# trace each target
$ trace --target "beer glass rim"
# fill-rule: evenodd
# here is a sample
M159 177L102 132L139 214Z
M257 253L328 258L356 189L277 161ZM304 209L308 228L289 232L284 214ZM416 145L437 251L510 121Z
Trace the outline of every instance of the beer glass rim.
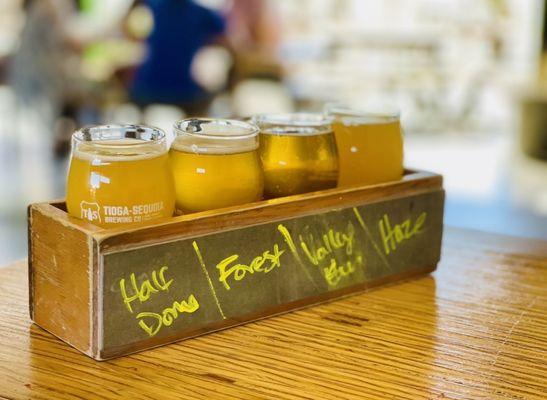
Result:
M317 135L326 134L332 132L332 128L333 118L322 113L304 112L297 112L293 113L266 113L256 114L251 117L252 121L261 128L266 127L265 129L261 129L261 134L287 135L289 136L306 135Z
M237 140L250 139L258 136L259 128L253 123L233 119L211 118L188 118L174 122L174 129L176 136L182 135L186 135L198 138L216 140ZM223 134L219 132L209 133L202 130L197 131L193 131L188 128L193 125L195 129L199 123L199 128L202 128L201 124L213 124L217 126L223 127L227 130Z
M324 107L324 112L328 115L336 116L337 115L344 117L367 120L368 119L386 119L392 121L400 120L401 116L401 112L398 107L390 104L377 104L361 106L352 106L346 103L336 102L329 103L326 103Z
M123 147L128 146L145 146L151 143L160 143L165 142L166 138L165 132L159 128L147 125L131 124L104 124L100 125L87 125L75 131L72 136L73 140L79 143L87 143L100 142L101 146ZM137 139L143 142L122 143L122 139Z
M265 113L255 114L250 118L255 124L259 126L259 123L265 123L275 125L298 126L309 126L316 127L329 125L333 123L333 118L322 113L304 112L295 112L293 113Z

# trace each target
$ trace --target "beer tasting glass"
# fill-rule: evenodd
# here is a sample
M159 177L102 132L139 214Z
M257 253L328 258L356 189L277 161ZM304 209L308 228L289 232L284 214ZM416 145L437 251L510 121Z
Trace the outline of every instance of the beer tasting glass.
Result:
M378 107L368 110L360 110L337 104L326 105L325 112L334 119L333 127L339 154L340 167L338 187L356 185L374 184L401 179L403 174L403 138L399 111L386 107Z
M274 198L316 191L336 187L338 176L338 157L330 119L321 114L303 113L294 114L260 114L252 117L253 122L258 125L261 131L260 136L260 154L264 172L265 182L264 194L266 198Z
M168 149L164 132L156 128L136 125L104 125L81 128L72 135L72 154L67 183L67 208L70 215L86 220L103 227L114 227L141 223L173 215L175 202L173 178L169 166Z
M219 119L194 118L178 121L174 126L176 137L171 146L170 156L175 185L177 213L191 213L248 203L261 200L263 191L263 178L258 151L258 129L255 125L240 121Z

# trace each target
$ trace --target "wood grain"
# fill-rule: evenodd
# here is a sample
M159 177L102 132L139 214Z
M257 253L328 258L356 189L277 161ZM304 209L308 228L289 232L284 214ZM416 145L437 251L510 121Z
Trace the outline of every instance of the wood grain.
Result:
M65 214L53 207L43 207L39 205L29 207L29 257L29 295L31 307L30 314L35 321L50 332L55 332L85 353L92 353L90 347L92 332L91 318L93 314L92 293L91 286L93 281L92 238L64 221L56 218ZM64 336L63 332L71 332ZM52 217L51 213L59 214Z
M442 260L435 274L424 278L228 330L112 361L95 362L30 323L27 312L26 262L21 262L0 271L0 288L3 298L0 304L0 398L19 399L129 398L134 399L190 398L261 399L545 399L547 395L547 242L519 239L461 230L446 229Z

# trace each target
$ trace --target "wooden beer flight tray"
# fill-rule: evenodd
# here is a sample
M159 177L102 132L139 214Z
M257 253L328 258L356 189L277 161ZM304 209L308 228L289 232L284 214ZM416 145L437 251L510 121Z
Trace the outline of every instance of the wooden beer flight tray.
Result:
M102 360L120 356L297 309L433 271L440 257L443 220L444 194L441 175L419 171L407 171L401 181L370 186L334 189L165 219L153 225L127 228L103 229L68 215L63 201L29 205L28 216L29 238L29 278L30 316L35 323L92 358Z

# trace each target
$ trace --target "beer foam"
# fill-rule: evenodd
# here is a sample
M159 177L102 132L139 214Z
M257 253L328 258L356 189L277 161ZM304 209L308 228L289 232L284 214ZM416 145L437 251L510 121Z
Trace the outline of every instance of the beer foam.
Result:
M247 137L242 137L236 138L228 136L221 138L217 136L213 138L205 136L201 137L195 135L189 136L181 135L176 137L171 145L171 149L187 153L200 154L210 154L219 155L243 153L253 151L258 148L257 136Z
M79 143L73 150L73 156L80 159L92 161L98 159L102 161L118 162L123 161L134 161L154 158L167 152L164 143L161 143L138 139L123 138L125 139L105 140L99 140Z
M332 117L317 113L285 113L283 114L257 114L252 117L252 121L260 127L262 134L281 136L313 136L317 135L328 134L332 132Z
M376 105L365 106L364 108L354 108L343 105L334 105L325 107L330 115L334 116L337 121L342 123L347 126L362 125L367 125L388 124L396 122L400 120L400 113L397 108L388 104L380 104Z
M298 137L307 136L317 136L321 135L330 134L333 132L329 124L328 128L313 127L297 126L279 126L264 128L260 132L261 134L279 136L294 136Z
M347 115L339 114L337 116L337 120L346 126L371 125L381 125L394 123L399 121L399 116L368 115L370 116Z

